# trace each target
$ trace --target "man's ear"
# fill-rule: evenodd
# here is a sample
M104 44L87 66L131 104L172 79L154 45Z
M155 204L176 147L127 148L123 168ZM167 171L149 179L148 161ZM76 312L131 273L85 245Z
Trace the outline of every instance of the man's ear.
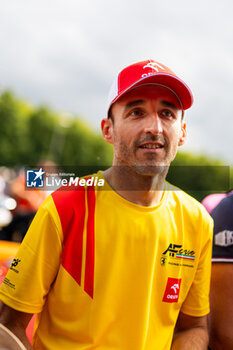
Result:
M182 146L185 143L187 135L186 124L186 122L182 121L182 123L180 135L179 142L178 141L178 146Z
M101 128L103 137L105 141L111 144L113 144L114 139L113 130L113 123L111 118L103 118L101 122Z

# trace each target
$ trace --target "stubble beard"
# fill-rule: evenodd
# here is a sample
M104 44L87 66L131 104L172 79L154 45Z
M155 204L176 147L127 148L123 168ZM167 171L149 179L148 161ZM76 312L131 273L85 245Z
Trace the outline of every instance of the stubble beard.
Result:
M145 176L154 177L160 175L166 177L170 164L168 157L170 149L168 142L163 138L162 143L163 141L165 152L164 158L160 160L156 160L156 155L148 152L147 156L146 154L147 159L143 160L137 159L138 144L145 142L153 141L151 142L161 141L161 137L153 136L149 138L145 138L134 143L133 147L129 148L127 144L121 140L121 141L114 143L119 146L115 147L114 160L114 164L117 166L122 168L121 171L125 171L127 173L134 173Z

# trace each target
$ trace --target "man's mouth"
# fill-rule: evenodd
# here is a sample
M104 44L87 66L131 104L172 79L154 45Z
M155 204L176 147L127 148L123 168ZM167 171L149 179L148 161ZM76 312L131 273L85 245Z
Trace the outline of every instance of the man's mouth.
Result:
M164 148L164 145L160 143L145 143L147 144L143 144L139 146L139 148L146 149L157 149Z

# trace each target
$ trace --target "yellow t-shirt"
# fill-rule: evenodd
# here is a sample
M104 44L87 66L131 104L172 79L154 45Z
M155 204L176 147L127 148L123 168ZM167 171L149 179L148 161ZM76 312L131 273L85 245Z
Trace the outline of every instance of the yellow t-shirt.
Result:
M106 185L105 190L80 189L73 191L57 191L48 197L37 213L0 290L0 299L9 306L24 312L37 313L36 328L33 342L35 349L45 350L85 350L89 349L112 350L166 350L170 349L175 324L180 310L184 313L194 316L203 316L209 312L209 304L208 300L211 259L212 220L204 209L197 201L178 189L167 184L161 203L154 207L145 207L134 204L124 199Z

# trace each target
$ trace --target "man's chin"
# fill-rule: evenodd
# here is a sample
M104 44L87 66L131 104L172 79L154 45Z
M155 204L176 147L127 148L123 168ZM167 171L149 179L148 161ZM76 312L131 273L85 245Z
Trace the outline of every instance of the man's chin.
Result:
M149 165L136 165L135 168L136 172L139 174L146 176L147 176L166 175L168 171L169 167L167 164L159 163L161 164Z

